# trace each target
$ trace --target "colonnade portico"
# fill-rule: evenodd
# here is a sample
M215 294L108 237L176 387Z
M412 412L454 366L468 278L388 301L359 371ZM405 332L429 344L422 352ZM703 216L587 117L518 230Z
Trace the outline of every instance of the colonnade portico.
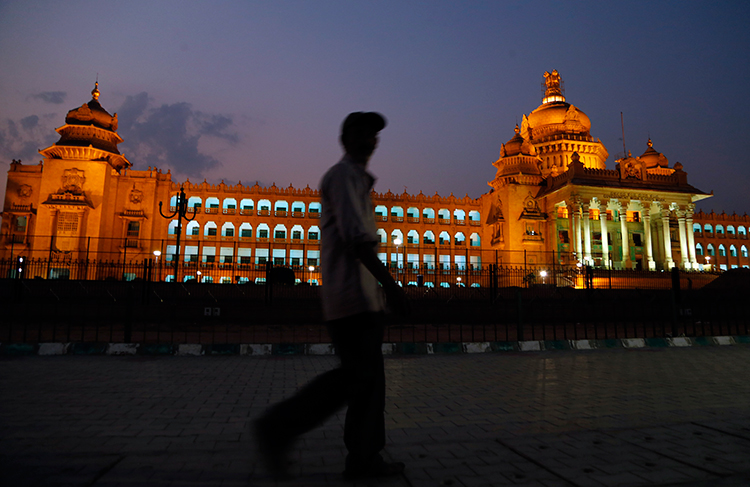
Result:
M595 258L600 256L594 250L593 234L597 231L591 220L599 220L598 230L601 234L601 267L613 267L623 269L631 269L635 267L630 246L642 247L644 264L648 270L669 269L677 265L673 256L672 241L670 223L673 216L677 223L680 254L679 266L686 270L702 268L697 261L694 238L692 230L695 204L690 203L681 205L676 202L668 202L664 200L643 200L598 196L585 198L574 194L568 199L554 205L568 208L568 227L576 258L584 265L595 266ZM619 256L615 248L610 249L609 231L620 231L619 245L621 252ZM643 242L631 241L631 235L642 233ZM619 229L616 224L608 225L610 218L614 222L619 221ZM632 223L639 224L634 230ZM634 216L629 219L628 211Z

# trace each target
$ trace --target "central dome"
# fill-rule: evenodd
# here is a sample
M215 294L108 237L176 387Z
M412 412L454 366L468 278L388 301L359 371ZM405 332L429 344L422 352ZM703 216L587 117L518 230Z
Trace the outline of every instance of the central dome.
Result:
M525 121L531 139L538 139L557 134L572 134L589 135L591 127L590 117L576 107L566 102L562 90L562 82L557 71L553 69L553 73L545 72L545 93L541 105L529 114Z

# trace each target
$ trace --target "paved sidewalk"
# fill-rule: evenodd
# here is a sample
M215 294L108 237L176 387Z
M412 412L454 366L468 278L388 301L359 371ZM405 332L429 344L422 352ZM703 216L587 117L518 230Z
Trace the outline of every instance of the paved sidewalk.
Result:
M509 353L395 356L387 358L387 456L407 462L406 475L386 481L358 483L382 486L667 486L750 486L750 346L737 346L715 347ZM97 356L17 357L0 356L0 484L10 486L62 485L81 486L274 486L258 463L248 426L252 418L337 361L331 356L226 356L204 357ZM294 456L297 479L283 485L305 486L352 485L343 481L342 412L300 440Z

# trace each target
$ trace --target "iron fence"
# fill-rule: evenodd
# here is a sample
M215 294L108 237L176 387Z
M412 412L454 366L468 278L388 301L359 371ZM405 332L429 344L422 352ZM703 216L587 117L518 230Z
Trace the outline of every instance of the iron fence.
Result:
M406 286L413 310L410 318L388 324L385 341L410 343L507 342L530 340L564 340L748 334L750 306L743 289L705 287L711 276L698 273L609 273L573 276L574 285L565 285L566 269L550 283L529 278L529 269L494 267L470 275L456 270L438 274L453 284L462 276L466 285L436 286ZM326 343L330 341L321 315L317 285L276 283L272 278L258 284L178 282L170 283L148 280L148 264L134 267L144 273L139 280L0 279L0 303L3 315L0 324L0 342L106 342L238 344L245 343ZM422 274L401 274L402 283ZM269 267L252 271L268 277ZM614 287L619 282L630 289Z

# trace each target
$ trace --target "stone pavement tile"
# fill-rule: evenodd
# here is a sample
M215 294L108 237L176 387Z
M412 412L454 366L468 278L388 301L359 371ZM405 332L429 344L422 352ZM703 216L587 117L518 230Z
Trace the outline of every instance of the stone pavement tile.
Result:
M620 485L624 486L659 485L669 481L681 481L698 478L705 475L704 471L686 466L676 461L665 458L650 450L603 432L583 432L558 435L547 434L519 440L501 440L503 444L558 476L580 486Z
M750 470L750 440L731 434L723 433L714 429L705 428L695 424L688 423L680 425L675 425L626 431L617 434L625 440L657 453L662 456L705 471L717 475L726 475L743 473Z

